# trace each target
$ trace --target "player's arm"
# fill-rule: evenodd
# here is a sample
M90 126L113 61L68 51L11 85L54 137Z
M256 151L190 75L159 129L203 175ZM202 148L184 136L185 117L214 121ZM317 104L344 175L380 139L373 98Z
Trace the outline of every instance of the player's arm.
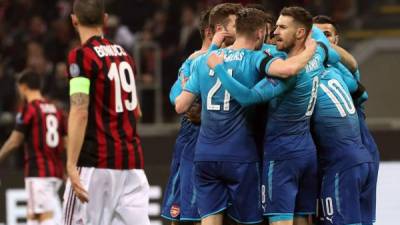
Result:
M350 93L352 93L356 91L358 87L358 83L354 76L353 75L344 65L340 63L336 63L334 66L338 71L349 90Z
M188 59L183 63L178 72L178 77L177 79L171 88L169 96L171 104L174 105L175 105L176 98L181 94L182 90L182 83L186 81L190 75L190 67L192 59L189 56L189 59Z
M176 99L175 109L178 114L179 112L179 114L187 112L192 104L195 100L196 99L196 95L188 91L184 90Z
M14 130L6 141L3 145L0 150L0 162L1 162L13 151L17 149L23 143L24 139L24 135L23 133L16 130Z
M182 85L183 90L180 95L176 98L175 107L176 112L180 114L188 111L190 107L193 103L198 95L200 95L200 91L199 76L197 70L199 66L199 60L196 60L191 64L190 69L190 76L188 80L183 80Z
M261 66L260 70L264 70L268 74L273 77L286 78L297 75L306 65L315 53L317 46L316 42L312 38L308 38L306 42L306 46L304 50L299 54L291 57L285 60L277 57L273 58L272 56L268 56L261 62L260 66Z
M335 64L339 62L340 60L340 55L332 48L331 44L323 32L319 28L314 25L312 29L311 37L316 41L321 44L322 44L322 46L326 51L327 55L327 59L326 59L329 64Z
M75 77L70 80L70 111L68 121L68 132L69 136L67 144L67 171L70 178L75 192L78 198L83 202L88 202L88 194L80 182L80 178L77 169L77 163L83 143L88 119L89 96L90 82L89 78L83 77Z
M277 81L276 85L274 85L266 79L263 79L251 89L242 84L232 77L228 73L223 64L223 53L219 57L215 54L211 54L208 61L208 64L211 69L214 69L214 73L218 76L223 86L242 106L246 106L262 102L266 102L279 95L283 93L288 88L286 83Z
M340 56L340 61L353 73L357 71L358 65L356 60L351 54L341 47L337 45L333 45L332 43L332 47Z

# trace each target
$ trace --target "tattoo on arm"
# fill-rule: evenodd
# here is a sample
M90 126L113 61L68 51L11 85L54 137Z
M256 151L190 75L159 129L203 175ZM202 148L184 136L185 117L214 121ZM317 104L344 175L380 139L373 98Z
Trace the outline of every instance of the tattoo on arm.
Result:
M76 93L70 96L70 100L71 106L84 107L88 107L89 103L89 96L87 94L81 93Z

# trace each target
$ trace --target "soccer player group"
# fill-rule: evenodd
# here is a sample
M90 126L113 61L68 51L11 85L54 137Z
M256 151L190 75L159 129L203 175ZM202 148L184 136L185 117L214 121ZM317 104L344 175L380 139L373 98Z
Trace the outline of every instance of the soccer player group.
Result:
M203 40L201 49L195 52L184 62L179 70L177 80L171 89L170 100L179 114L183 114L171 164L171 172L163 200L162 216L176 224L183 222L200 223L204 225L226 225L225 219L238 224L252 224L267 223L277 225L307 224L340 225L372 225L375 221L376 189L379 160L378 149L366 125L363 105L368 96L361 82L356 60L346 51L338 45L338 35L335 24L329 17L323 16L312 17L310 13L301 7L284 7L274 25L267 13L255 7L244 7L238 4L223 3L202 14L199 27Z

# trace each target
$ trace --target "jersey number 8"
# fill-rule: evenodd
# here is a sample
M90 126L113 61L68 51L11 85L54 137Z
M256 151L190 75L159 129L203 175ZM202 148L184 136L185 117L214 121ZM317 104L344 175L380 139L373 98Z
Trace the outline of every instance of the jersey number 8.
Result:
M52 114L48 114L46 117L46 143L50 148L54 148L58 146L59 142L59 138L58 127L58 121L56 116Z

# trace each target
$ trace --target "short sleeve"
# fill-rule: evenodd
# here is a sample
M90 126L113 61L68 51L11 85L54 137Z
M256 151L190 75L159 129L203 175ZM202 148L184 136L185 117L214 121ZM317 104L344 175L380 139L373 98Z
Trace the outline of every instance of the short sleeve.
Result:
M285 56L282 54L278 54L278 52L276 52L273 56L269 51L265 50L267 51L260 51L254 54L253 57L253 63L255 63L257 70L261 75L266 76L267 76L267 72L272 62L278 59L285 59Z
M199 67L200 63L199 65L200 58L198 58L198 60L193 61L193 62L190 68L190 76L184 88L184 90L185 90L199 96L200 92L199 73L198 74Z
M17 113L16 117L15 130L19 131L26 135L28 133L29 129L31 126L33 115L33 108L28 105L26 105Z

